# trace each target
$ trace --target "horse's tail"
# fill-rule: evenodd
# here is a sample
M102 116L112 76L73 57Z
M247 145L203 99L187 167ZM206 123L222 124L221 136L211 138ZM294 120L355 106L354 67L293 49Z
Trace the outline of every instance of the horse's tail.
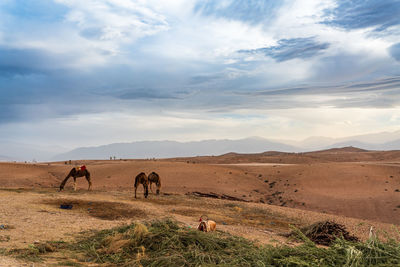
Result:
M90 173L86 168L85 171L85 177L88 179L90 179L91 174Z

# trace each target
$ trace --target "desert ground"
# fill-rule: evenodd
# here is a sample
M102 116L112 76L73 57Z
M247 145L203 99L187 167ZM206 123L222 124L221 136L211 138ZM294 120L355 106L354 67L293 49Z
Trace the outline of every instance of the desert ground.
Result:
M258 154L239 154L231 153L221 156L147 160L92 160L65 162L34 163L0 163L0 226L0 249L23 248L35 243L52 240L72 241L83 231L105 229L137 221L146 221L170 217L192 228L197 226L199 217L204 214L217 222L217 229L254 240L261 243L276 244L294 244L282 234L290 231L289 225L300 227L317 221L330 220L343 224L353 234L364 240L368 238L371 225L376 232L398 233L400 221L400 151L364 151L353 147L306 153L291 153L269 152ZM142 186L138 190L138 199L134 198L134 177L142 171L148 174L153 170L160 175L162 183L161 195L151 193L145 200ZM77 179L77 191L72 190L72 177L62 192L58 191L59 185L71 168L85 164L91 174L93 184L92 191L87 191L88 184L84 177ZM3 255L0 259L0 266L31 266L31 264ZM35 266L47 266L61 261L68 256L55 253L45 259L45 263L36 263ZM66 203L74 205L71 210L60 209L60 205ZM201 197L207 195L223 198Z

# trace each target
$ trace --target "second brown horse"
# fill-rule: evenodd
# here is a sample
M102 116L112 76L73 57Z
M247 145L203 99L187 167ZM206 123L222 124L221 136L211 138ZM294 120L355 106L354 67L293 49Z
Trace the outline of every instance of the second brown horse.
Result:
M136 176L134 185L135 189L135 199L136 197L136 192L139 185L140 184L142 184L144 189L144 197L147 198L148 194L148 178L145 173L141 172Z

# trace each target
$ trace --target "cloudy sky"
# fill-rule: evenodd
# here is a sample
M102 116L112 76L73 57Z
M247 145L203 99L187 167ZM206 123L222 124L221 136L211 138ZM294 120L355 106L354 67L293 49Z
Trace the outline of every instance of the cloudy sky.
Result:
M171 140L184 141L229 138L233 139L254 136L281 139L300 139L315 135L337 137L384 131L400 130L400 0L315 1L231 0L0 0L0 141L69 147L75 147L145 140Z

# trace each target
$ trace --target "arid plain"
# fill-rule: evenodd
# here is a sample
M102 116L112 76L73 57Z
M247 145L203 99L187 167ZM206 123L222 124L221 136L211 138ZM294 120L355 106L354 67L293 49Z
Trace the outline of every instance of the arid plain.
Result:
M217 229L264 243L275 244L293 244L283 234L290 231L289 225L302 226L322 220L332 220L345 225L350 232L362 239L367 239L371 225L374 230L396 233L400 222L400 151L367 151L350 147L307 153L292 153L270 152L258 154L238 154L232 153L220 156L147 160L94 160L44 163L0 163L0 224L8 227L0 230L0 248L24 248L36 242L64 240L70 241L83 231L104 229L129 223L133 221L145 221L170 217L192 228L197 226L199 217L204 214L217 221ZM154 170L161 176L162 186L160 195L150 194L148 199L144 199L142 186L138 190L138 199L134 198L134 177L142 171L148 174ZM78 191L73 192L71 178L63 192L58 192L59 185L71 168L85 164L92 175L93 191L88 192L85 178L77 178ZM6 256L0 256L0 266L25 264ZM65 255L54 253L46 258L44 265L59 262ZM74 205L71 210L59 209L64 202ZM202 194L223 198L201 197Z

